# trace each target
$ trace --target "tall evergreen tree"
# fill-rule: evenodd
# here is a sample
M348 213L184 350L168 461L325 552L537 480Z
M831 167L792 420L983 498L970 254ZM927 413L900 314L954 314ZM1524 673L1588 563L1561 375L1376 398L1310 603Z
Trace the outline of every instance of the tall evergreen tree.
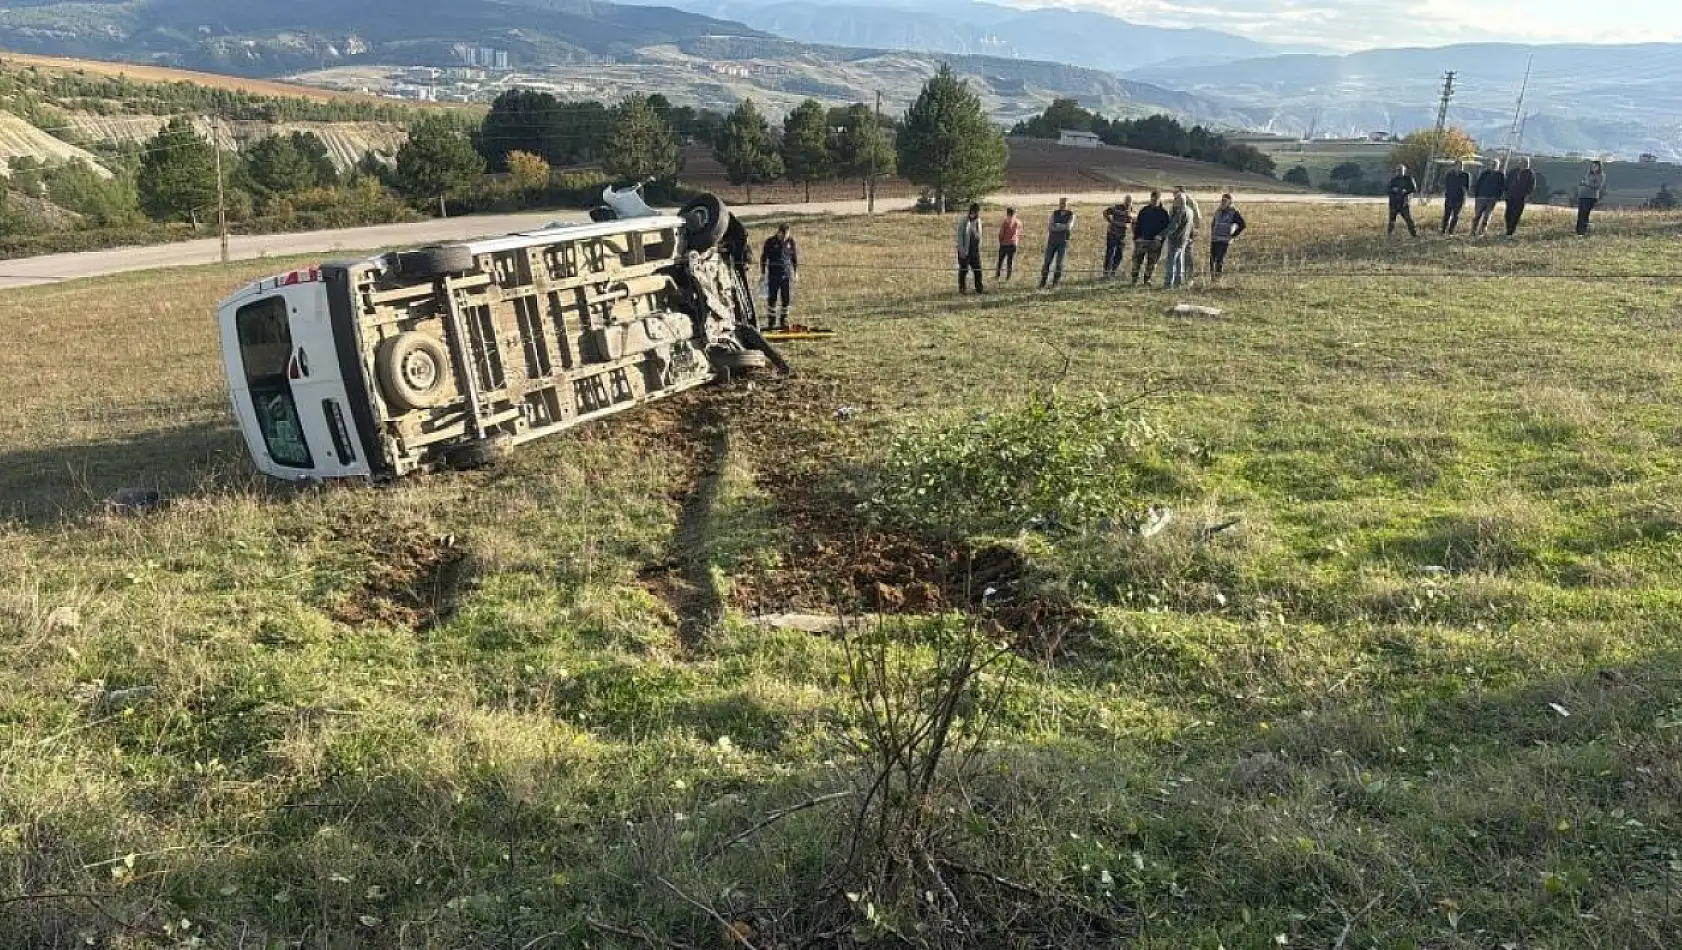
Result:
M871 107L863 103L832 109L828 122L839 131L835 134L834 147L837 176L860 181L864 197L868 197L869 179L873 171L878 177L891 178L897 173L897 156L889 131L882 126Z
M161 221L197 219L215 208L217 189L214 146L198 134L187 118L178 116L172 119L144 148L136 183L141 208L148 216Z
M789 113L784 120L781 153L787 178L804 186L806 202L810 202L812 183L828 181L834 177L836 165L827 111L817 100L809 98Z
M516 151L540 156L551 162L566 160L561 142L563 116L558 99L550 93L528 89L512 89L499 94L482 121L476 141L478 149L492 171L508 171L507 156Z
M317 173L309 158L299 151L296 141L290 136L270 135L252 144L245 153L244 171L250 187L258 197L267 199L277 195L302 191L318 185Z
M977 199L1003 185L1008 150L1002 132L988 120L978 97L943 63L907 112L897 138L900 172L905 178L932 191L939 209Z
M783 161L777 150L767 121L748 98L729 114L715 139L714 156L725 168L728 182L747 187L747 201L752 202L752 185L773 182L783 175Z
M614 111L612 127L604 147L603 170L613 178L633 182L649 179L667 179L675 177L681 167L681 151L675 135L645 97L631 96Z
M465 191L480 179L485 169L485 162L453 118L444 114L429 114L411 125L406 143L399 149L392 177L392 185L415 206L429 209L442 200Z
M312 131L295 131L290 135L293 145L309 164L313 173L315 187L329 187L337 185L340 179L338 167L334 161L325 142Z

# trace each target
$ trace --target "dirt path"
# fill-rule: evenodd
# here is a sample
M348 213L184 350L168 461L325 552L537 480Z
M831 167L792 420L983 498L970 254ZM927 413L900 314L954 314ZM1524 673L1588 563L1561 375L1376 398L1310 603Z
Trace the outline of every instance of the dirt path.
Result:
M389 225L285 234L238 236L230 238L230 258L236 261L320 253L329 255L467 239L537 229L557 220L582 219L579 212L554 211L522 214L477 216ZM156 268L213 264L219 260L219 240L211 238L170 244L59 254L0 261L0 289L23 287ZM738 209L744 219L755 220L802 215L857 215L866 212L862 200L747 206ZM1085 204L1112 200L1124 190L1082 193L1002 194L989 199L993 203L1030 207L1055 204L1061 196ZM1382 200L1329 195L1244 193L1245 202L1371 203ZM878 200L877 211L902 211L913 207L913 198Z

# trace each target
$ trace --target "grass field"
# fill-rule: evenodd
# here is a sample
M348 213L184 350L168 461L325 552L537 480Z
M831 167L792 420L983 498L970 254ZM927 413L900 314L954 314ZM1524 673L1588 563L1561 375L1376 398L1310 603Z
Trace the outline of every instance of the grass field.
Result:
M373 487L292 491L256 480L227 421L211 308L225 291L280 262L127 276L0 293L0 509L0 852L0 947L1008 947L1275 948L1671 948L1682 944L1682 301L1675 216L1607 216L1592 242L1573 240L1566 215L1536 215L1519 241L1384 242L1377 208L1255 205L1226 286L1173 295L1096 283L1096 210L1084 208L1069 283L1049 296L1021 276L982 299L952 293L950 220L903 215L802 224L801 318L843 331L835 341L789 347L797 378L696 394L520 453L495 470ZM121 486L162 487L174 503L143 518L106 514L99 499ZM853 617L839 634L755 623L752 615L782 610ZM1030 452L963 453L981 431L1016 431ZM1226 308L1220 318L1164 315L1180 299ZM1072 517L1121 494L1133 507L1100 520ZM1124 407L1070 423L1099 394ZM997 496L1036 499L1018 512L982 504Z

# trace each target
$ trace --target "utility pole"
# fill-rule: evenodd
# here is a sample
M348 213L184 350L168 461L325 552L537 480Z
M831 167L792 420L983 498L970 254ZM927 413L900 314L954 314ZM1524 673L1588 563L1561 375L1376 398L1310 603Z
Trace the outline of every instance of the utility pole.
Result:
M1502 170L1506 169L1522 134L1523 120L1523 106L1533 65L1534 57L1532 54L1527 61L1527 66L1518 96L1515 111L1502 161Z
M870 142L870 166L869 185L867 193L867 214L874 214L877 168L877 154L880 147L881 125L881 92L877 90L875 98L875 112L874 125Z
M229 233L228 234L222 160L222 153L215 134L214 126L211 128L211 143L213 148L217 195L217 215L220 244L220 259L223 264L230 263Z
M1446 73L1440 99L1429 163L1424 178L1423 194L1428 195L1432 193L1438 170L1437 166L1441 151L1445 132L1449 105L1454 92L1455 71L1451 70Z

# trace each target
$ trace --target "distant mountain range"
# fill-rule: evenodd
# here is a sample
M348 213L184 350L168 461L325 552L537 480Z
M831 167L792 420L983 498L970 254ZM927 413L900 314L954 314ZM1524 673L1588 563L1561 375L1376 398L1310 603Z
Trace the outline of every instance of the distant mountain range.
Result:
M698 13L744 23L754 28L799 41L835 45L1042 60L1115 72L1171 61L1214 62L1296 51L1209 29L1176 29L1139 25L1100 12L1054 8L1024 9L973 0L857 0L836 4L764 0L630 0L634 2L666 3Z
M994 115L1008 122L1060 95L1115 116L1165 110L1210 125L1323 136L1408 131L1433 123L1443 72L1458 72L1450 119L1494 147L1504 143L1525 61L1534 53L1534 73L1526 106L1524 146L1530 151L1682 159L1682 43L1611 46L1486 44L1368 51L1346 55L1288 53L1252 40L1209 30L1175 30L1136 25L1101 13L1046 8L1027 10L974 0L850 0L842 5L798 4L783 0L665 0L688 9L579 0L0 0L0 49L160 64L249 76L280 76L361 64L450 65L462 44L494 48L522 71L551 65L643 67L685 85L697 100L720 101L751 94L847 99L879 89L900 98L944 59L976 82ZM720 62L754 64L740 76L707 71Z
M1455 91L1449 114L1449 123L1464 127L1488 147L1505 143L1527 63L1534 57L1530 85L1525 99L1523 147L1528 151L1560 155L1572 152L1630 158L1647 152L1669 160L1682 160L1682 44L1574 45L1467 44L1431 49L1384 49L1344 55L1288 55L1230 61L1215 69L1166 63L1128 71L1128 77L1184 90L1239 111L1253 127L1289 134L1341 135L1383 131L1402 133L1434 123L1445 71L1456 71Z
M462 62L455 47L469 45L508 53L507 63L529 74L549 67L606 72L639 71L639 83L609 83L596 94L615 100L632 90L665 92L672 99L716 105L754 94L785 105L807 95L838 102L870 98L880 89L892 103L908 101L943 59L972 81L994 115L1007 123L1043 109L1054 97L1067 96L1116 116L1171 111L1204 123L1239 121L1237 113L1190 96L1104 71L1053 62L995 56L867 49L789 40L734 22L670 8L575 0L13 0L0 11L0 50L149 63L249 76L285 76L359 65L450 65Z
M517 64L570 63L627 57L640 48L708 36L761 37L768 35L748 27L666 7L620 5L589 0L7 0L0 10L0 48L23 52L145 62L255 76L281 75L304 69L363 62L441 65L457 61L452 46L466 42L506 50Z

